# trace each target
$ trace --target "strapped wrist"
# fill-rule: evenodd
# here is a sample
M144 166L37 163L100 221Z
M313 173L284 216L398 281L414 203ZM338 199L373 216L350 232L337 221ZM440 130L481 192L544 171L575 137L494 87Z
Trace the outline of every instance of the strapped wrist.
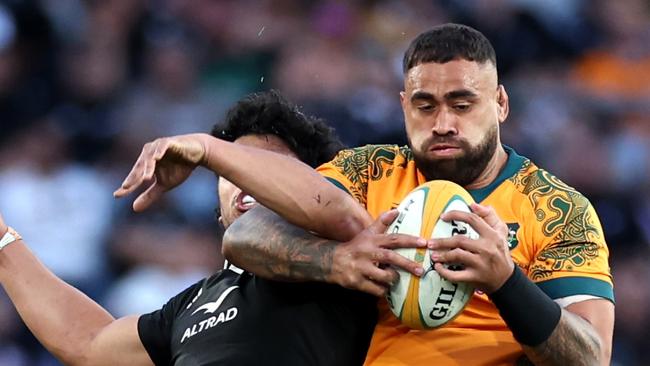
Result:
M523 274L516 264L512 274L501 288L488 296L498 309L501 316L512 332L515 338L519 343L530 346L536 346L547 340L558 324L561 316L561 307L549 297L534 283Z
M0 250L6 246L18 240L20 240L23 238L11 227L6 228L8 229L6 233L0 239Z

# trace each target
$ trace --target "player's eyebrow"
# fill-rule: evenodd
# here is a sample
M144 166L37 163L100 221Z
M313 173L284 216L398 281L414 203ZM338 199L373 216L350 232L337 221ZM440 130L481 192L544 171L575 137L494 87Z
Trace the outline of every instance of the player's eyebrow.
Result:
M466 89L459 89L461 90L457 90L451 91L445 94L444 97L447 100L465 98L475 98L479 96L474 92L470 90Z
M430 101L435 100L435 97L430 93L423 91L418 91L414 92L410 99L411 102L420 101Z
M468 89L462 89L458 90L454 90L447 93L442 97L446 100L451 100L465 98L477 98L478 94ZM417 91L410 97L411 102L420 101L434 101L436 100L435 96L431 93L424 91Z

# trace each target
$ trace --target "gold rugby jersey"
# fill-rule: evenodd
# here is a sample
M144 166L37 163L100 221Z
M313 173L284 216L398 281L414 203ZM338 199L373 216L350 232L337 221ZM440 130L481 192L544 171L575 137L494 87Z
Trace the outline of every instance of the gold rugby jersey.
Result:
M554 299L575 295L591 295L614 301L612 280L608 263L608 250L601 225L594 209L588 200L578 192L505 145L508 156L507 163L494 182L485 188L469 191L476 202L492 206L511 230L510 249L513 260L547 295ZM380 316L366 360L366 365L490 365L513 364L524 354L494 306L485 294L475 292L469 304L457 318L443 327L427 331L411 330L402 325L391 312L385 300L380 302ZM417 169L410 148L391 145L369 145L342 151L330 162L319 167L318 171L333 183L353 196L375 217L399 204L408 193L426 180Z

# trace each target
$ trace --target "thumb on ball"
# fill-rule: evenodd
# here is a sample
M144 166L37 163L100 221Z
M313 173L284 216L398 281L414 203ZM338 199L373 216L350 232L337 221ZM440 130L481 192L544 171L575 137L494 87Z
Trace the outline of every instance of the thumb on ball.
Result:
M392 209L381 214L369 228L372 233L379 234L384 233L388 227L397 217L399 213L397 209Z

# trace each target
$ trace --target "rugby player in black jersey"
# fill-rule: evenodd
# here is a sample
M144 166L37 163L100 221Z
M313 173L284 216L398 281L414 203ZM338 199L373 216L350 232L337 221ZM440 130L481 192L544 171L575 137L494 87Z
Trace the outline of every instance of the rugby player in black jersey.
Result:
M356 365L362 364L376 320L376 297L324 283L284 283L269 281L235 269L225 269L193 285L173 298L160 309L149 314L114 319L105 309L79 291L59 279L34 256L16 232L7 226L0 216L0 281L25 323L44 346L65 364L82 365ZM246 97L230 110L225 125L214 128L213 136L244 146L256 147L299 159L313 167L330 159L342 145L322 121L305 116L275 92L265 92ZM227 180L220 178L221 221L226 227L254 205L255 201ZM373 226L378 234L386 228L380 221ZM52 250L56 250L56 243L52 243ZM188 173L195 167L188 167Z

